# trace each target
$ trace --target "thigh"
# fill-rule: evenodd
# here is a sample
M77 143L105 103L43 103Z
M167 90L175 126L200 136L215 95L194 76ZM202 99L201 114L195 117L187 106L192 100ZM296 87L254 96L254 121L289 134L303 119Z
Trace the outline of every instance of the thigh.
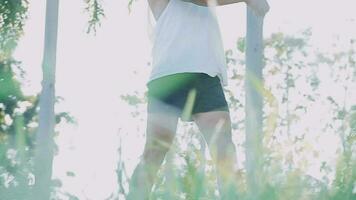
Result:
M200 81L196 83L197 92L198 90L196 104L193 110L193 115L197 113L202 113L214 111L224 111L229 112L229 108L226 99L220 80L218 76L212 77L206 74L204 77L199 80Z
M194 114L193 117L194 121L198 127L200 131L204 136L208 144L215 143L217 139L218 140L222 142L230 141L231 139L231 135L232 129L231 124L231 120L229 112L225 111L208 111L210 112L198 113Z
M167 75L153 80L151 81L147 84L149 97L154 97L158 99L164 100L168 98L179 91L186 90L192 85L199 75L198 73L177 73L175 74Z
M148 84L148 102L147 113L162 113L176 116L180 116L183 108L187 99L187 96L192 86L198 75L197 73L179 73L170 75L159 78L152 81Z
M147 118L146 139L146 145L145 149L156 148L160 148L164 147L169 148L169 147L173 140L176 133L177 126L178 122L178 118L177 116L164 113L148 113Z

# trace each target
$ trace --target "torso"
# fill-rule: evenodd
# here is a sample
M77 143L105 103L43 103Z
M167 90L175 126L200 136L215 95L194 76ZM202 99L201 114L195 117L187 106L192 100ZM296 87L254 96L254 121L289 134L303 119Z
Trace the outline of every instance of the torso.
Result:
M156 21L154 32L152 55L152 70L148 82L167 75L184 72L192 72L205 73L213 77L218 75L222 85L227 85L227 72L224 51L221 38L219 26L214 12L214 8L200 6L181 0L148 0L151 9Z

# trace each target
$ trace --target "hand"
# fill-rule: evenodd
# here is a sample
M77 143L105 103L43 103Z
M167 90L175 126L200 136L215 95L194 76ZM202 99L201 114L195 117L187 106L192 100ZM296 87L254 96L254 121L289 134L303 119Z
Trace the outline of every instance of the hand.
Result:
M258 16L264 17L267 12L268 12L270 8L268 2L265 0L245 0L246 4L252 9L254 13Z

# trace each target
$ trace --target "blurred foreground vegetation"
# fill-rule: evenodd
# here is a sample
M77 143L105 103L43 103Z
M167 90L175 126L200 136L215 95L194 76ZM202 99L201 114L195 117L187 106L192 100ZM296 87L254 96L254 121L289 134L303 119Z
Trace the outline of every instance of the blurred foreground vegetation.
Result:
M277 33L266 39L265 59L266 65L264 70L265 88L261 90L265 96L263 154L263 171L259 173L263 178L263 199L270 200L284 199L299 200L354 200L356 196L356 158L355 154L356 126L356 100L352 94L356 84L355 42L350 40L348 48L337 52L319 52L307 44L311 31L306 31L296 38ZM33 184L32 144L37 126L38 96L24 96L21 91L21 76L25 76L18 61L0 63L0 191L1 199L26 199L26 193ZM205 143L194 126L183 125L184 134L179 135L161 170L152 194L152 199L217 199L216 178L211 161L207 155ZM246 199L246 170L244 166L244 131L244 94L243 90L244 70L244 59L238 60L234 58L243 58L244 39L238 39L237 48L226 52L229 69L231 88L225 88L225 93L229 103L233 123L234 141L238 149L239 171L238 169L240 199ZM113 199L125 196L129 177L125 171L125 160L120 160L117 170L120 189L108 199ZM135 94L121 95L132 106L146 103L146 97ZM54 180L52 188L54 199L79 199L73 195L56 193L56 188L61 187L60 180ZM59 113L57 123L62 117L70 119L66 113ZM136 113L136 118L145 113ZM340 88L336 93L335 88Z
M341 46L336 39L332 50L316 49L310 43L311 29L297 35L292 36L276 33L265 40L265 51L264 88L260 88L265 100L264 108L263 171L259 172L262 180L263 200L356 200L356 194L356 46L356 37ZM25 200L34 183L33 143L38 126L38 95L29 96L23 95L21 83L26 75L21 66L21 62L13 59L12 54L22 33L22 29L26 16L28 1L0 1L0 147L0 200ZM216 176L203 139L198 133L196 127L185 124L181 129L184 134L179 134L161 170L152 194L152 199L217 199ZM244 163L245 136L244 138L244 94L245 64L244 57L245 41L243 37L236 42L236 48L226 51L226 58L229 65L229 87L224 89L230 107L235 144L238 150L238 160L239 194L242 199L247 199L246 169ZM111 195L108 199L123 199L127 192L127 182L129 178L125 168L125 160L120 159L117 168L119 190ZM92 13L89 30L95 30L95 26L103 15L103 10L95 0L88 0L88 12ZM53 199L80 199L73 194L63 193L58 190L61 186L61 180L54 180L51 186ZM137 104L146 104L146 97L133 94L121 95L135 111ZM57 124L64 120L73 122L68 113L57 113ZM144 113L133 112L133 117L141 117ZM119 146L119 155L126 153ZM72 172L67 176L75 176Z
M311 30L306 30L298 35L292 36L276 33L265 40L265 51L264 88L260 89L264 97L263 171L259 172L262 180L262 199L267 200L351 200L356 199L356 101L355 93L356 85L356 66L355 39L348 41L346 47L335 42L334 49L327 51L316 49L310 44ZM185 124L170 153L167 157L153 191L152 199L217 199L216 178L210 158L207 154L206 144L196 127L189 124ZM230 87L225 88L225 95L228 100L233 121L234 142L238 150L239 169L238 170L240 199L247 199L246 169L244 164L245 158L244 98L245 63L244 59L245 40L241 37L236 44L236 48L226 51L226 58L229 65ZM145 103L145 97L139 97L133 93L121 96L131 105ZM124 168L119 164L119 180L124 183ZM123 186L122 193L125 191Z

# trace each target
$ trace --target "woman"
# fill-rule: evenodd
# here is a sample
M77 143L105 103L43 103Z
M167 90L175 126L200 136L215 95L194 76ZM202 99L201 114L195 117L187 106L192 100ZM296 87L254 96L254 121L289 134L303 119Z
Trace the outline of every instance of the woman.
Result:
M225 56L218 24L213 8L213 6L244 2L258 15L263 16L269 9L267 2L263 0L148 0L152 12L156 20L154 32L154 42L152 50L153 62L151 74L147 83L148 91L148 108L146 142L143 154L140 162L134 171L130 184L128 199L133 200L148 199L157 172L165 156L171 145L175 135L179 117L183 121L194 121L207 142L213 159L217 167L219 191L222 199L228 199L227 194L236 189L234 181L235 148L231 136L231 122L228 105L222 88L228 84Z

